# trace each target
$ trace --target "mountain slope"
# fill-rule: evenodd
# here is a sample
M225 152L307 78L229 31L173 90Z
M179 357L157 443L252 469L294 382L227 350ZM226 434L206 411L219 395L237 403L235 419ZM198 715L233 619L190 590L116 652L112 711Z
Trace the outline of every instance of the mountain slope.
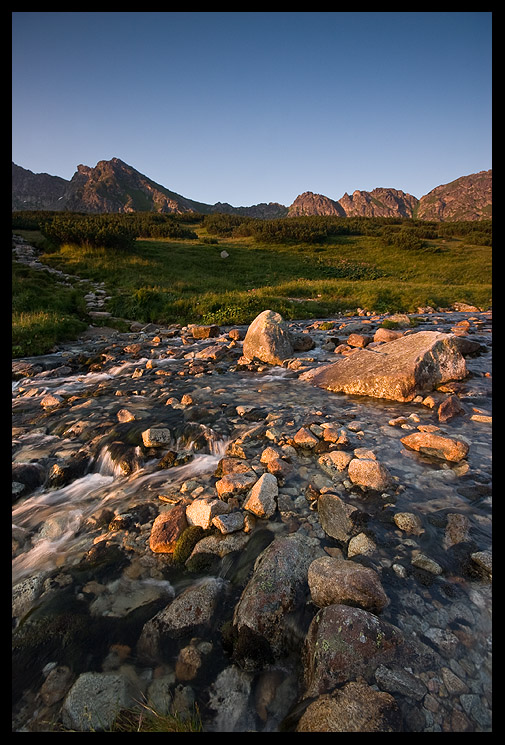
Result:
M62 178L44 173L36 174L31 171L12 163L12 210L43 210L62 209L54 206L64 195L69 182Z
M438 186L420 199L417 211L416 218L424 220L445 221L492 219L492 171L488 170L461 177L445 185Z
M211 205L195 201L180 195L153 181L118 158L98 162L95 167L80 165L70 181L44 173L36 174L12 163L12 210L64 210L96 213L150 211L180 214L191 212L206 214L217 212L269 219L291 216L318 215L413 218L436 221L489 219L491 215L492 187L492 170L484 171L457 179L449 184L437 187L419 199L402 191L391 188L377 188L369 191L355 190L352 195L345 193L338 202L324 195L305 192L299 195L289 207L276 203L262 203L248 207L237 207L221 202Z

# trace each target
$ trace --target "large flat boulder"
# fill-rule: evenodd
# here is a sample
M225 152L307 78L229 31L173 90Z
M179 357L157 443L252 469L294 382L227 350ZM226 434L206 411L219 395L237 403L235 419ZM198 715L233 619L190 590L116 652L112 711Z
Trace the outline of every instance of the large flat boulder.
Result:
M331 391L389 399L405 402L411 401L417 394L429 390L444 382L462 379L467 376L466 364L454 335L433 331L419 331L386 343L379 347L358 349L354 353L335 363L328 365L300 377L317 386Z
M250 360L256 359L274 365L281 365L284 360L293 356L293 348L292 339L284 320L280 314L270 310L265 310L254 319L248 329L243 344L243 356Z

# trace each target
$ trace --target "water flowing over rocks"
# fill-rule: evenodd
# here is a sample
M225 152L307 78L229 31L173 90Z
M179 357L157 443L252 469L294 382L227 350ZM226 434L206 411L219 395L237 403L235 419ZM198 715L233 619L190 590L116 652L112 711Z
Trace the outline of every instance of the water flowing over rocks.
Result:
M250 345L255 327L132 325L128 334L97 326L48 355L13 361L12 538L13 574L13 730L18 731L97 731L110 729L117 711L144 701L159 712L188 717L198 708L204 732L279 731L491 732L491 382L491 314L474 309L425 309L414 317L397 317L398 331L387 333L378 314L289 322L266 310L258 353ZM319 385L338 369L345 370L350 389Z

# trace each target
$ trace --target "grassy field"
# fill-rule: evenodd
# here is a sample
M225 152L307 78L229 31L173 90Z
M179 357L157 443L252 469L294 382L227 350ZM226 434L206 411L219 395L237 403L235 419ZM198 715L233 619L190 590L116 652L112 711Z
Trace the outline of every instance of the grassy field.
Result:
M43 262L72 274L104 282L112 298L108 307L114 316L148 322L215 323L226 325L249 323L258 313L267 308L279 311L286 319L317 318L345 312L355 312L357 307L376 312L416 312L419 306L448 307L455 301L471 303L484 308L491 306L491 247L468 244L464 239L429 240L422 250L407 250L384 244L378 236L337 236L320 245L298 243L269 245L256 242L252 237L220 238L218 243L207 243L209 237L205 228L192 226L198 236L198 240L137 239L134 249L126 252L63 245L57 250L42 255ZM15 348L24 349L31 332L24 316L25 331L21 334L23 313L57 313L82 322L82 308L76 291L66 297L59 288L62 306L55 308L55 292L39 294L40 305L28 308L22 288L23 280L17 271L14 276ZM16 231L33 241L42 238L36 231ZM224 249L228 254L227 259L220 256Z

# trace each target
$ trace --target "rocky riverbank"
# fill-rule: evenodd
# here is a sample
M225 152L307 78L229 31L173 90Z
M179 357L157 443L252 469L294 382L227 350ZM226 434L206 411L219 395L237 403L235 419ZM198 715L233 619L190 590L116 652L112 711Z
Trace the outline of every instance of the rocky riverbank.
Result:
M46 356L13 361L13 559L14 731L109 729L116 710L143 700L158 711L188 716L198 708L205 731L324 731L491 732L491 314L465 308L441 312L425 309L412 320L397 316L395 332L386 340L381 316L366 315L282 324L284 353L268 363L251 354L245 328L133 325L129 333L91 327L83 337ZM460 341L453 352L464 359L465 371L405 400L332 391L316 384L315 372L368 348L369 355L383 353L386 344L429 331ZM429 352L438 365L442 352Z

